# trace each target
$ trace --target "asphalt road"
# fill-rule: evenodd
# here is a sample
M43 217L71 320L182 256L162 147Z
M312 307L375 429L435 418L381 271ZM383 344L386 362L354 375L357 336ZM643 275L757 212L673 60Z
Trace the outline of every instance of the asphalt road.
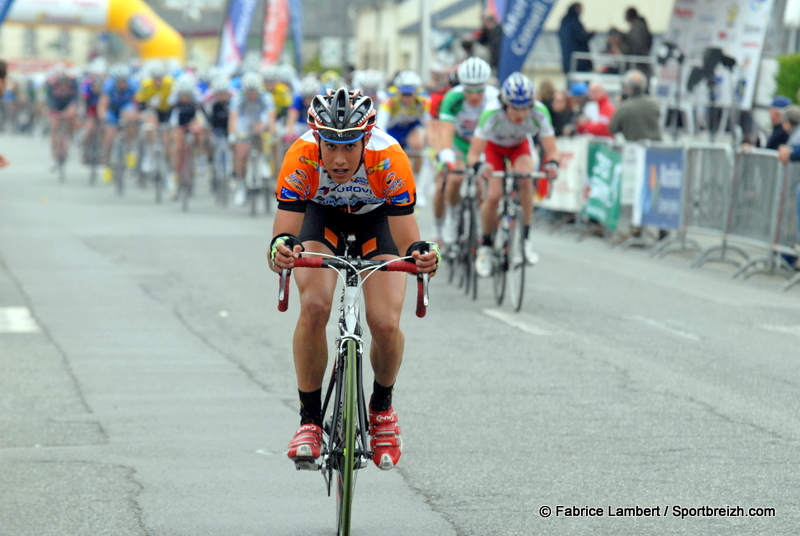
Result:
M486 283L474 303L440 277L433 281L428 317L414 318L411 287L403 326L408 344L394 401L402 422L405 451L399 470L384 473L372 467L360 472L355 506L354 535L617 535L621 534L794 535L800 533L800 287L781 293L782 279L771 275L732 280L732 267L712 264L692 270L688 253L654 259L641 249L622 251L594 238L578 241L574 233L534 230L542 261L530 273L522 312L495 306ZM260 536L333 534L335 499L327 497L320 475L295 471L283 452L298 422L290 339L298 308L294 299L287 314L276 311L277 279L264 262L272 221L235 208L215 208L204 184L187 214L173 203L154 204L152 192L132 188L120 199L109 185L88 186L88 172L72 160L64 185L50 172L47 144L39 139L1 137L0 150L13 164L0 172L0 535ZM429 209L420 210L423 229L429 229Z

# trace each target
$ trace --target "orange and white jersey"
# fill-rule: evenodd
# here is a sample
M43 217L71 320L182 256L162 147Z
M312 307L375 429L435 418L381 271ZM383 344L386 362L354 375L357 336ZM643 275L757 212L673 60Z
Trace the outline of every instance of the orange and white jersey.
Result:
M320 160L320 150L312 131L308 131L293 144L286 153L277 181L276 193L280 208L295 211L304 211L307 202L333 207L352 214L365 214L383 205L390 206L392 215L412 214L416 198L415 182L408 157L394 138L379 129L373 129L371 138L367 144L362 164L349 182L342 184L334 182Z

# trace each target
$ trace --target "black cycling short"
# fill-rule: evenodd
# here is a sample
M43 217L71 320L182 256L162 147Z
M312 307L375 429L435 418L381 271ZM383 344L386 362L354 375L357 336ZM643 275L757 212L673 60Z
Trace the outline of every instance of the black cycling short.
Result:
M171 116L171 109L164 110L158 109L156 111L158 119L158 124L168 124L170 120Z
M338 209L328 207L312 202L307 202L302 228L298 237L302 242L309 241L321 242L331 249L335 255L344 255L345 241L348 234L354 234L356 239L355 248L351 253L366 259L385 254L399 256L397 247L391 235L386 206L379 207L366 214L349 214Z

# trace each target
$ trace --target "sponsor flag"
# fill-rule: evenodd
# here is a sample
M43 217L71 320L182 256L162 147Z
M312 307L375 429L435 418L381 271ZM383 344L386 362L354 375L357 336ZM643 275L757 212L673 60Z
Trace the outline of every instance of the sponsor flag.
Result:
M218 61L218 66L228 73L232 73L243 60L253 15L257 0L230 0L228 4L227 15L222 27Z
M262 65L274 65L278 63L282 52L287 35L289 24L289 7L288 0L267 0L263 30L263 40Z
M14 0L0 0L0 25L4 21L9 10Z
M495 0L495 4L506 3L503 21L503 36L498 73L501 82L515 71L521 71L524 62L533 45L541 32L545 21L552 7L556 0L507 0L503 1Z
M290 23L292 40L294 46L295 66L299 72L303 69L302 49L303 45L302 8L302 4L301 0L289 0Z

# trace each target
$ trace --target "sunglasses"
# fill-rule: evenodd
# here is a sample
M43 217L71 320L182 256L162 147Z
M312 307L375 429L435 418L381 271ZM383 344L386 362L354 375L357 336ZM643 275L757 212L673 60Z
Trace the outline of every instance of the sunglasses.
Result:
M464 88L464 92L466 93L470 93L474 94L483 93L485 88L485 86L473 86L469 87L465 86Z

